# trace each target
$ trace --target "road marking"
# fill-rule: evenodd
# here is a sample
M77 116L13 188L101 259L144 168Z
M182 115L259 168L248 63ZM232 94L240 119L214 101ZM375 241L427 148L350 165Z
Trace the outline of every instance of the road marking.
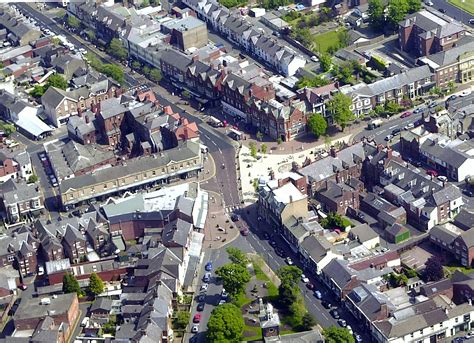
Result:
M392 129L397 127L399 125L395 125L390 127L387 129Z
M220 147L218 147L219 152L222 154L222 151Z

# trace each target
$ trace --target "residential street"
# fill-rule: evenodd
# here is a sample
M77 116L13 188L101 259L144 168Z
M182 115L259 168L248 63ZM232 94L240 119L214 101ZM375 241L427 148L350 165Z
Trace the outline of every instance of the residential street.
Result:
M432 0L433 4L434 4L432 7L438 10L441 9L445 10L445 14L457 20L462 22L467 25L474 26L474 25L469 24L469 20L473 18L474 16L473 16L457 7L451 4L446 0Z

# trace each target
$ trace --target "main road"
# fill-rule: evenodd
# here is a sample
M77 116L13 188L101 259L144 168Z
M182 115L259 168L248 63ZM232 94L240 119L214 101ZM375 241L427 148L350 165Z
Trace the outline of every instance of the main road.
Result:
M240 206L240 200L237 182L235 149L229 138L221 133L214 130L205 123L196 115L192 114L175 104L170 94L162 92L163 88L159 88L161 92L157 92L157 98L163 106L170 106L175 112L188 119L194 121L198 124L200 131L200 137L203 144L207 146L208 150L216 165L216 176L205 184L203 188L223 194L224 205L230 210ZM16 6L25 14L35 19L40 26L45 26L53 32L57 34L65 36L68 40L78 48L82 48L97 53L94 47L90 43L85 44L73 34L59 25L53 20L34 8L25 3L17 3ZM125 71L125 80L126 86L131 87L143 84L143 80L141 76L131 73L130 69L124 67ZM113 58L101 56L102 60L107 63L118 63L112 59ZM154 83L148 80L147 84L153 87ZM154 88L155 92L158 88Z

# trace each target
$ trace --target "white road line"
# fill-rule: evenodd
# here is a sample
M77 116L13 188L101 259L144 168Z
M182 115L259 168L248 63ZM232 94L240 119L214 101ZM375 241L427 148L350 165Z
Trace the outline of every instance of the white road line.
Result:
M392 129L397 127L399 125L395 125L390 127L387 129Z

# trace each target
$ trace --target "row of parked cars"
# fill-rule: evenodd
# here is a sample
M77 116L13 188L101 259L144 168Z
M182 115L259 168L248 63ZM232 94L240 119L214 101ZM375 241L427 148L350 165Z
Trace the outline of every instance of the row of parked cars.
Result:
M53 170L50 162L46 154L46 153L43 152L39 154L39 157L47 175L53 187L57 187L59 185L56 177Z

